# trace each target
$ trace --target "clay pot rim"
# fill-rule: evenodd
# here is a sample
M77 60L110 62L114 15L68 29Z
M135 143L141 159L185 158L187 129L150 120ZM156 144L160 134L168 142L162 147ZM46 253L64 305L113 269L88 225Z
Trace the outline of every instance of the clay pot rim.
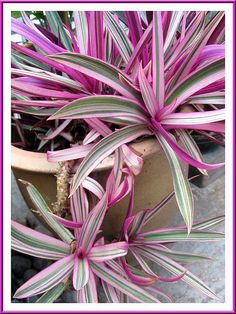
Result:
M48 162L46 158L46 153L42 153L27 151L16 147L11 144L11 164L13 168L24 170L32 172L43 173L49 173L56 174L58 167L58 163ZM139 142L129 144L129 147L139 156L144 158L155 153L159 152L162 148L155 138L146 138ZM114 156L112 155L103 160L96 169L96 171L101 171L106 170L111 168L114 162Z

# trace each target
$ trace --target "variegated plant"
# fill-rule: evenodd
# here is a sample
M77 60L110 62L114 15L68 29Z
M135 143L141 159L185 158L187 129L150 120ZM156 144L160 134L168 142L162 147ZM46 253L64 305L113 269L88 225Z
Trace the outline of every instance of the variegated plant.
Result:
M12 121L19 138L14 144L23 147L47 151L47 157L49 162L65 162L79 160L79 164L73 177L70 190L72 220L57 216L51 212L36 189L27 182L27 189L41 214L64 242L43 236L36 232L28 233L27 228L13 222L13 248L25 253L58 261L23 285L16 293L17 298L46 292L39 301L54 300L67 286L72 275L73 286L78 292L78 302L97 302L96 286L99 279L109 302L122 302L126 296L140 302L159 302L152 295L159 291L152 283L162 279L148 265L146 259L151 260L165 268L176 276L166 281L182 280L199 288L210 297L216 297L202 282L177 262L203 259L181 252L173 252L161 243L188 240L209 240L222 238L222 234L202 230L222 219L211 220L196 226L193 222L193 197L189 182L181 167L182 160L197 168L204 175L210 170L220 167L223 163L206 165L191 132L197 132L221 145L225 144L216 138L217 134L224 136L224 12L131 12L70 12L64 22L57 11L47 11L45 15L44 26L32 23L31 16L22 11L20 19L12 19L12 32L23 37L27 44L12 42ZM141 232L142 226L156 214L161 204L151 210L140 211L138 215L132 217L134 179L141 172L143 161L128 145L137 138L154 136L165 152L172 172L175 197L186 226L174 229L156 230L145 233ZM130 201L118 241L107 243L107 239L96 239L109 208L130 193ZM102 160L114 153L114 166L111 171L105 188L92 178L91 174ZM132 253L140 266L136 267L128 264L126 257ZM92 194L96 204L89 212L89 204L85 190ZM72 233L65 228L73 229Z
M99 285L103 288L107 301L111 303L124 302L125 298L135 301L148 303L153 302L160 302L156 295L164 297L167 301L172 301L171 297L158 288L157 281L173 282L181 280L194 287L213 299L217 299L216 294L199 279L184 267L180 263L208 260L207 257L179 251L173 251L162 244L183 241L212 241L224 239L223 233L208 230L225 219L221 216L194 224L189 236L186 227L160 229L147 232L142 232L143 227L157 212L170 196L151 210L144 210L132 217L132 209L125 221L119 239L108 243L100 233L102 224L106 214L113 202L114 198L108 190L102 193L101 198L93 209L89 211L87 195L83 187L72 196L70 209L72 220L68 220L55 215L51 210L35 187L27 182L23 182L26 186L30 197L41 216L61 240L30 229L16 222L12 221L12 248L19 252L37 257L55 261L51 265L34 276L18 289L15 294L14 298L23 298L41 294L37 302L53 302L67 289L72 286L77 292L77 302L84 303L98 302L98 291ZM161 278L150 266L151 261L168 270L175 277L167 278ZM103 189L98 182L92 181L86 187L96 195ZM138 262L129 264L126 259L131 253ZM115 188L116 182L108 186Z

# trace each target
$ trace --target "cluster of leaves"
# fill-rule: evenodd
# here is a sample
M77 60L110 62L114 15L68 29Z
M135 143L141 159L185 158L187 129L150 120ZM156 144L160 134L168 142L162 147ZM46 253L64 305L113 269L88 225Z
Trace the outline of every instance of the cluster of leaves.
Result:
M29 194L39 213L55 233L59 236L61 240L51 237L12 221L12 248L19 252L37 257L57 261L34 276L18 289L15 294L16 299L42 294L37 302L42 303L55 301L72 282L73 287L77 292L77 301L81 303L89 303L98 302L98 296L97 289L99 280L104 292L108 303L128 302L128 300L140 302L160 302L156 295L159 295L168 301L172 301L171 297L155 286L156 281L173 282L182 280L191 286L196 288L211 298L217 299L216 294L199 279L181 264L191 262L208 260L208 257L170 249L164 244L182 241L213 241L223 239L225 234L208 230L225 219L221 216L195 223L189 236L186 226L153 230L148 232L142 232L142 229L149 220L153 218L162 204L158 204L154 209L141 211L137 214L126 218L119 238L109 243L104 238L99 231L107 212L117 198L109 192L109 187L106 192L97 182L90 180L85 183L86 188L100 199L93 209L89 211L87 194L83 187L71 197L71 204L70 208L72 219L68 220L54 215L40 194L32 184L25 182ZM152 269L151 261L170 272L174 276L169 278L163 278L158 275L156 268ZM135 259L135 263L129 263L130 255ZM115 187L116 181L111 185Z
M221 221L221 217L193 224L193 197L189 182L181 168L180 159L197 168L204 174L209 170L218 168L224 164L206 164L191 134L193 130L218 143L217 134L224 135L224 12L73 12L73 30L56 11L47 11L45 27L33 23L25 12L21 12L21 20L12 18L12 31L28 40L28 46L12 42L12 118L20 139L19 145L27 148L27 138L23 135L30 130L36 133L40 143L38 148L50 147L47 156L49 162L66 162L79 159L79 164L72 178L70 200L71 219L66 219L53 214L37 191L30 183L26 183L28 191L40 213L63 242L29 230L13 221L13 248L21 252L57 261L19 288L15 296L19 298L44 293L38 302L50 302L60 295L70 282L71 274L74 289L78 291L78 302L97 302L96 282L100 281L109 302L124 302L127 298L141 302L160 302L153 295L159 294L170 300L168 296L153 285L157 280L170 281L183 280L214 299L216 295L203 283L178 263L204 259L204 257L172 251L163 244L181 241L219 240L224 235L206 229ZM127 144L141 137L154 136L166 154L172 173L175 197L186 227L172 228L142 232L142 228L171 196L152 209L140 211L136 216L132 215L135 176L141 172L143 161ZM108 209L129 194L130 200L120 236L109 243L102 236L98 238ZM105 189L91 175L102 160L114 153L114 165L106 182ZM148 261L153 261L173 274L174 278L160 278L150 266ZM75 139L71 130L86 130L81 137ZM92 210L88 199L88 193L93 195L96 205ZM138 266L133 266L127 261L130 254L136 259Z

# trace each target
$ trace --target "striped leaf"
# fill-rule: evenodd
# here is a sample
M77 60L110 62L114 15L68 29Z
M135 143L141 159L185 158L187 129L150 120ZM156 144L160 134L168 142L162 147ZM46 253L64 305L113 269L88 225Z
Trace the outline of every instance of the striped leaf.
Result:
M95 57L102 60L104 59L104 44L103 23L103 18L104 12L102 11L91 11L89 15L89 28L90 48L90 52L91 56Z
M98 118L123 117L126 119L132 118L132 122L135 118L136 123L141 123L147 121L147 114L144 110L139 103L136 102L124 97L114 96L89 96L72 102L60 109L53 115L48 120L57 119L75 119L94 118Z
M83 54L87 54L88 44L88 25L86 16L86 12L82 11L74 11L73 13L75 26L77 37L79 48L81 53Z
M104 11L104 20L105 24L111 35L123 59L126 63L128 62L133 50L132 44L124 31L114 18L112 14L110 12L106 11L105 13Z
M20 76L23 76L36 78L47 81L60 84L61 85L67 87L86 93L88 93L79 82L73 80L67 77L60 75L47 71L41 70L34 68L28 71L24 70L16 69L12 68L11 71L12 74Z
M214 92L206 94L192 96L188 101L188 104L217 104L224 105L225 103L225 93L223 92Z
M188 241L186 242L193 241L212 241L217 240L224 239L224 234L219 232L207 231L192 229L192 231L188 234L187 230L179 230L161 231L161 230L146 232L147 233L142 233L137 236L135 241L136 241L148 244L155 244L169 242L175 242Z
M96 140L100 135L98 132L92 129L85 137L83 141L83 145L89 144Z
M215 217L199 222L195 222L193 225L193 229L203 230L205 229L209 229L210 227L210 229L216 225L217 225L225 220L225 216L224 215L220 215L222 216Z
M88 215L89 208L89 204L87 195L82 185L80 187L73 195L70 200L70 209L73 221L78 223L81 222L79 221L84 222Z
M91 192L100 199L102 198L105 192L103 188L97 181L90 177L86 177L82 184L82 186L86 189ZM73 197L74 193L72 196Z
M197 144L192 137L188 131L189 130L184 130L178 129L180 130L176 130L176 133L180 140L180 141L185 147L188 153L195 159L200 162L203 162L203 157L199 148ZM204 175L208 175L207 171L203 169L199 168L197 169Z
M165 91L164 72L164 55L163 42L163 38L162 19L161 12L153 12L153 25L152 56L152 60L153 84L153 88L157 101L159 107L162 108L164 104Z
M12 233L12 249L13 249L22 253L42 258L56 260L64 257L70 253L70 246L64 242L46 235L27 227L20 224L12 220L11 235Z
M34 276L19 288L16 292L14 296L16 298L25 298L31 296L37 295L45 292L51 289L56 286L59 282L63 281L71 272L73 267L74 255L70 255L54 263Z
M178 11L172 13L171 20L168 29L167 34L165 39L164 48L164 52L167 53L170 47L174 40L178 29L184 12Z
M127 64L125 69L125 73L129 73L132 68L136 63L139 57L143 51L143 49L148 42L151 38L152 34L152 29L153 25L151 22L143 34L136 46L135 46L131 56Z
M91 263L91 267L94 273L100 278L118 290L130 297L139 302L150 303L159 303L160 301L138 286L127 280L102 264L95 263Z
M116 289L112 287L112 286L105 282L106 281L101 280L102 286L107 299L107 302L110 303L119 303L118 293L117 293Z
M55 151L47 151L47 160L50 162L57 162L73 160L83 158L88 154L93 146L93 144L88 144L86 145L80 145L76 146L66 149L59 150Z
M135 215L133 220L132 221L132 225L128 233L131 238L135 236L141 230L144 225L146 221L148 216L149 210L142 210Z
M139 69L139 73L138 75L140 90L146 107L149 113L152 117L155 117L157 113L157 109L159 108L154 92L146 77L143 69L141 65L140 65Z
M225 77L224 71L225 65L225 59L219 59L201 67L190 74L180 82L176 86L166 97L165 105L167 105L175 101L175 106L177 106L189 97L198 91L211 84Z
M36 302L37 303L52 303L58 299L60 297L67 287L68 286L64 283L59 283L58 285L53 288L42 295Z
M207 164L196 159L195 159L178 145L175 140L174 137L172 137L170 133L166 132L164 128L162 127L160 123L154 121L154 126L155 124L157 128L162 137L163 137L174 152L182 159L187 162L191 165L195 167L207 170L217 169L218 168L224 166L224 163L212 164Z
M186 125L195 125L200 124L211 123L225 120L225 109L221 109L217 110L218 109L214 110L201 112L190 112L180 113L182 112L172 113L167 115L162 119L161 123L164 125L172 125L170 124L178 125L178 124L183 126Z
M224 12L219 12L209 23L206 27L204 31L198 36L196 42L191 46L191 50L186 53L186 57L178 70L171 81L170 88L174 86L176 82L180 81L187 76L190 72L193 66L197 60L201 52L207 43L208 40L220 21L224 15Z
M181 214L186 224L189 233L190 233L193 220L193 213L194 207L192 191L188 181L183 172L180 164L178 158L175 153L164 138L157 133L155 134L163 149L166 155L170 165L172 173L173 182L175 193L177 203Z
M193 254L187 252L179 251L172 250L168 248L164 248L156 245L154 246L149 247L149 248L158 254L166 256L172 259L177 262L186 263L197 262L211 260L210 258L205 256Z
M79 290L83 288L87 283L89 279L89 265L87 257L85 257L81 258L75 255L74 261L73 278L73 285L74 289L78 291Z
M45 65L30 57L25 55L21 54L14 53L14 51L12 48L11 57L11 63L18 66L16 67L20 69L26 69L24 70L30 69L39 70L49 70L50 68L46 65Z
M45 11L46 16L52 32L57 38L60 38L61 43L64 45L67 50L72 51L72 46L70 38L66 32L60 17L57 11Z
M139 99L139 94L138 96L137 91L120 80L120 77L125 77L130 82L130 78L117 68L105 62L98 59L80 54L70 53L62 53L58 54L48 57L52 60L56 60L59 64L62 64L68 67L76 70L102 82L110 86L119 92L123 95L132 99Z
M184 271L186 271L186 269L182 266L176 262L165 256L163 256L156 254L152 252L147 248L137 248L139 249L134 249L141 255L142 255L156 263L171 273L178 276L179 275ZM187 271L181 280L183 281L194 288L198 289L199 290L206 295L213 299L215 299L219 300L215 293L205 284L202 281L189 271L187 269Z
M43 218L46 222L58 235L62 240L69 244L73 241L74 237L71 232L62 226L48 213L52 212L41 195L37 189L30 183L26 181L21 180L19 181L26 185L27 192L29 193L30 198L34 204L36 208L42 216Z
M126 255L128 250L128 244L125 242L117 242L109 244L96 246L95 246L91 249L88 256L91 261L98 262L102 262L122 256Z
M66 50L62 48L53 43L48 39L44 36L30 27L19 20L17 19L12 18L11 21L11 31L16 33L22 36L27 39L33 43L48 54L51 54L61 52Z
M135 139L142 135L150 135L150 131L146 127L142 125L135 125L133 126L129 126L118 130L109 135L104 138L97 144L92 148L88 154L83 160L77 170L72 183L72 195L82 182L98 165L101 161L114 152L117 148L126 143L130 142Z
M82 248L84 253L85 252L89 252L93 245L98 232L101 225L103 221L107 208L108 202L107 195L106 192L100 201L99 201L95 207L91 210L86 219L84 222L79 235L78 246Z
M44 95L44 97L48 97L60 99L77 99L81 97L81 93L71 93L69 92L46 88L35 85L33 81L27 82L26 83L15 79L12 79L11 83L12 87L12 88L25 93L31 96L40 96Z
M78 302L81 303L98 303L97 287L95 277L92 271L90 269L89 271L89 278L87 283L82 289L78 291Z

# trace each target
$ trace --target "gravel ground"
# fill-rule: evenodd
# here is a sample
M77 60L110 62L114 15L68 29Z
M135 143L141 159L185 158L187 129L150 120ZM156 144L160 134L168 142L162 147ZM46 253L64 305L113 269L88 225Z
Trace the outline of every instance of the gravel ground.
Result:
M224 241L219 242L205 243L200 243L196 244L192 243L178 244L173 245L172 248L179 249L185 251L205 255L214 259L213 261L201 262L188 265L188 269L206 283L220 298L220 302L224 302L224 292L225 282L224 278L225 266L225 258ZM192 185L195 202L195 219L203 219L209 217L220 215L224 213L224 172L221 171L220 176L214 175L212 180L208 179L207 186L202 188ZM13 292L25 281L27 280L37 272L49 265L47 261L40 260L33 258L29 258L24 255L13 253L12 258L12 284ZM28 209L20 193L14 177L12 174L12 218L21 223L38 230L49 233ZM189 286L182 282L175 283L161 283L157 286L163 288L165 292L170 294L176 303L204 303L215 302ZM58 302L72 302L72 295L66 292ZM182 219L178 213L173 221L173 225L182 224ZM35 298L21 300L21 302L34 302ZM164 271L160 271L159 275L164 277L166 275ZM217 229L223 232L224 226L223 224ZM212 159L213 154L208 154L208 160ZM16 300L12 302L20 302Z

